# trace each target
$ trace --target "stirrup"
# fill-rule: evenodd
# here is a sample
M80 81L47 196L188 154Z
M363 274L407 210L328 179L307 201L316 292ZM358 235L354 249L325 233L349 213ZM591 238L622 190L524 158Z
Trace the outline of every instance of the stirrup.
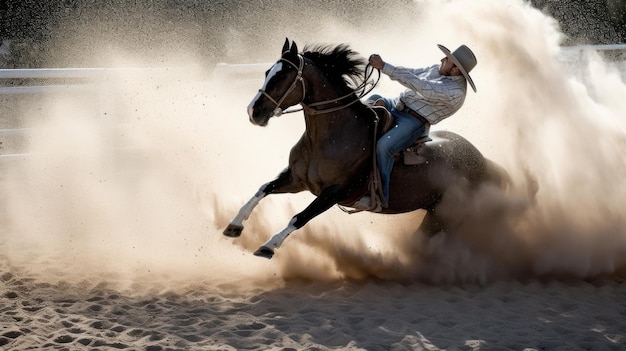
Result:
M383 207L383 203L376 194L373 204L371 196L367 195L361 198L350 206L361 211L381 212Z

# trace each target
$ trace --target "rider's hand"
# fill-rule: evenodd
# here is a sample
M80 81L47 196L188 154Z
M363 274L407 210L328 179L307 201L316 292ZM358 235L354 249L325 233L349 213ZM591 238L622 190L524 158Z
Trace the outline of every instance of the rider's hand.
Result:
M377 69L382 70L385 64L385 63L380 56L381 55L376 54L372 54L369 58L369 63L372 67Z

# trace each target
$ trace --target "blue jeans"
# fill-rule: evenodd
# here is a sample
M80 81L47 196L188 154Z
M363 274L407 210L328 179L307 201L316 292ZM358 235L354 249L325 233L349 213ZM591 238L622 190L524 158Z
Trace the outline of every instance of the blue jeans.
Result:
M408 109L400 111L395 108L395 99L385 98L375 93L367 99L374 100L383 99L387 108L395 118L395 125L378 140L376 150L377 161L380 172L385 201L388 205L389 197L389 185L394 163L394 154L412 145L425 130L425 125L416 117L408 113Z

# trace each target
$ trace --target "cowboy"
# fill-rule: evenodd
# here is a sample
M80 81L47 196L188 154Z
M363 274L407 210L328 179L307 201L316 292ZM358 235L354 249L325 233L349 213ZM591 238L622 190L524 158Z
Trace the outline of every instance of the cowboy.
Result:
M384 61L378 54L374 54L369 57L369 64L408 88L396 98L385 98L377 94L370 96L368 100L375 101L377 105L384 105L395 118L395 125L377 141L376 155L381 177L384 203L377 199L378 204L373 204L370 196L363 197L353 205L354 208L379 212L389 203L389 184L394 162L394 154L410 146L422 135L426 133L431 124L435 124L450 116L460 109L464 102L466 94L468 81L475 93L477 88L468 73L477 65L476 57L466 45L462 45L453 52L441 45L437 46L445 54L440 63L429 67L416 69L394 66Z

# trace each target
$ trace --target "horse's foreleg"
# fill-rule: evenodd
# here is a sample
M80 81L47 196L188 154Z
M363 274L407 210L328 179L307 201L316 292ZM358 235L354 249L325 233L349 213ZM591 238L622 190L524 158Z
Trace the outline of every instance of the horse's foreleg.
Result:
M223 235L230 237L239 237L243 229L243 222L248 219L253 210L258 204L267 194L264 190L268 185L270 183L267 183L260 187L260 188L254 196L240 209L238 213L224 230Z
M243 229L243 222L248 219L253 210L264 197L272 193L280 192L297 191L296 187L292 181L291 172L289 168L287 168L274 180L261 186L252 198L244 205L226 228L223 233L225 236L234 237L239 237Z
M293 216L286 228L279 232L275 234L256 251L254 255L271 259L274 254L274 250L280 247L285 239L294 231L299 228L294 225L297 220L297 216Z
M344 197L344 193L336 188L328 188L323 191L307 208L293 217L292 218L286 228L275 234L254 253L257 256L264 257L270 259L274 256L274 250L280 247L285 239L294 231L302 227L312 219L318 215L326 211Z

